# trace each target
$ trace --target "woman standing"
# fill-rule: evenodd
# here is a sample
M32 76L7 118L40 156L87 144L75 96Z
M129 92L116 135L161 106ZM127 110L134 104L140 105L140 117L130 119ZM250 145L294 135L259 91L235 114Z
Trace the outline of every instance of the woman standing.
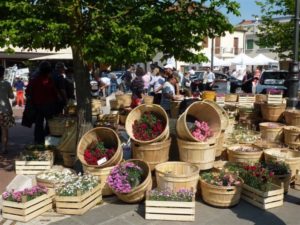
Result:
M14 97L13 93L12 88L9 82L5 81L4 80L4 69L1 65L0 68L0 103L1 101L0 108L0 118L1 136L1 140L2 144L1 149L1 153L7 153L8 141L8 128L14 125L14 121L12 109L9 99L13 99Z
M132 92L132 99L131 108L134 108L139 105L142 104L144 89L144 83L143 76L145 73L143 68L139 67L137 67L136 72L136 76L132 82L130 88Z

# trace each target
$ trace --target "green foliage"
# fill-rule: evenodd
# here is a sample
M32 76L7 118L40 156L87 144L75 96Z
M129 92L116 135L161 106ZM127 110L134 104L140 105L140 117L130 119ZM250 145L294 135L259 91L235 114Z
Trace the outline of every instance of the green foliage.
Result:
M262 23L259 27L260 31L257 35L259 37L259 41L257 43L260 47L271 48L271 51L278 53L281 58L292 58L292 52L294 41L294 24L293 19L285 23L281 23L272 19L273 18L294 15L295 5L295 0L265 0L264 2L260 1L256 1L257 5L261 6L261 11L263 15L261 19L262 19Z

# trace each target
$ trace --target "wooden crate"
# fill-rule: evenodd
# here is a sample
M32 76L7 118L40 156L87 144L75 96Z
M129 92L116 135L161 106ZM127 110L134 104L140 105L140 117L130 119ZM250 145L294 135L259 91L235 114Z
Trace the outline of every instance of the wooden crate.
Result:
M77 196L61 196L55 195L56 209L57 213L63 214L74 215L82 215L102 201L102 197L101 192L102 192L100 184L99 184L92 190L81 195Z
M162 220L183 221L195 221L195 200L194 197L192 202L187 202L165 201L157 201L149 200L147 196L147 200L145 202L145 219L152 220Z
M242 194L241 198L253 205L265 210L268 209L277 207L283 205L284 191L283 187L282 187L272 184L271 189L270 191L264 192L260 191L245 184L243 186Z
M225 96L217 96L216 99L216 103L222 107L225 105Z
M268 94L267 97L267 103L270 104L282 104L283 102L283 98L282 94Z
M53 155L52 153L51 160L45 161L24 161L16 160L15 162L15 166L16 174L31 175L35 175L46 170L48 170L52 168L53 164Z
M253 95L239 95L238 100L238 104L241 106L253 106L253 105L255 101L255 96Z
M54 191L50 189L49 189L47 194L42 195L34 199L24 203L20 203L9 201L3 201L2 216L3 218L13 220L24 222L27 222L36 217L51 209L52 209L52 198L54 195Z

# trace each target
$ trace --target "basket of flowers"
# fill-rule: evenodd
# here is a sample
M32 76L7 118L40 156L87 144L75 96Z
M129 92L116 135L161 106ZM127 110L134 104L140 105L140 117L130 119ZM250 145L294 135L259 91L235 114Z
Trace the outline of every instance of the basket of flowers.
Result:
M11 190L2 194L2 217L5 219L16 220L25 223L51 209L52 209L52 197L54 194L54 190L49 190L45 187L39 185L19 191Z
M284 192L284 188L276 185L272 183L272 180L274 173L268 170L259 163L257 163L252 165L246 164L242 166L239 170L239 175L244 181L242 193L242 199L262 209L267 209L277 207L283 205Z
M218 173L212 172L206 172L201 175L200 183L201 187L201 194L204 202L213 206L222 207L230 207L238 204L240 200L242 189L242 185L243 181L236 174L222 171Z
M195 221L195 195L193 190L184 189L180 189L179 191L164 190L160 191L158 190L154 190L147 192L145 204L145 219L154 220L164 220L187 221Z
M143 144L148 144L168 139L169 135L169 121L168 116L166 112L163 108L158 105L153 104L149 105L147 104L143 104L133 109L128 115L125 124L125 129L132 140L138 143Z
M98 177L90 175L91 174L86 174L81 176L80 175L70 182L64 183L57 187L55 192L56 211L61 214L82 215L97 204L102 201L101 188L100 183L99 185Z
M145 197L145 192L151 190L152 185L151 172L149 165L145 162L140 160L133 159L124 162L114 167L111 172L107 179L108 184L112 190L117 196L121 200L128 203L134 203L142 201Z
M87 167L93 167L102 168L106 167L113 166L120 162L121 158L121 145L120 140L116 132L110 128L100 127L92 129L83 135L77 147L77 156L83 165Z

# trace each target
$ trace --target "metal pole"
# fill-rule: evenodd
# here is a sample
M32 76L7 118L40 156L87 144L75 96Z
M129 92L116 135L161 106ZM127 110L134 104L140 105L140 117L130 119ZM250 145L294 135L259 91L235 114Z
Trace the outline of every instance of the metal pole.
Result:
M214 57L214 38L212 38L211 41L211 46L212 44L211 51L211 69L213 72L214 59L213 61Z
M299 19L300 7L300 0L295 0L295 22L294 45L294 57L293 61L290 66L290 74L288 82L288 96L287 107L291 108L295 108L297 106L298 102L298 88L299 76L298 78L299 72L299 44L299 25L300 17Z

